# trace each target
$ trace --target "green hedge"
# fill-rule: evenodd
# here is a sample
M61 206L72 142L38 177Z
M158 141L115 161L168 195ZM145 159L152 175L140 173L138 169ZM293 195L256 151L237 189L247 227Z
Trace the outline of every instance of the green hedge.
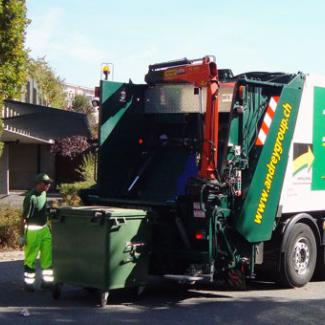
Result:
M9 206L0 207L0 249L18 248L17 241L20 235L21 214L21 210L17 208L13 208Z

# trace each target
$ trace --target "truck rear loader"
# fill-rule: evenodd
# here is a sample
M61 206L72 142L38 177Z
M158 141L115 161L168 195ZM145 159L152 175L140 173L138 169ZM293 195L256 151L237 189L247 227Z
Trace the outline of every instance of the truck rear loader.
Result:
M100 113L97 185L81 194L86 206L81 209L92 218L108 209L126 209L145 212L148 226L141 228L142 239L123 238L118 242L122 248L128 242L138 257L131 262L136 267L138 261L145 257L147 273L182 282L211 281L223 280L237 288L245 287L246 280L269 270L275 280L287 286L300 287L308 283L317 270L320 275L324 268L325 215L325 78L301 73L293 74L261 72L250 72L235 76L227 69L218 69L213 56L207 56L201 59L191 60L185 59L150 65L143 85L100 80ZM62 269L72 269L77 273L87 261L78 248L67 254L62 247L68 247L69 235L59 236L65 225L57 221L54 225L54 268L58 283L65 282ZM61 220L76 213L76 208L53 211L54 219ZM93 231L91 239L83 232L88 245L95 247L97 239ZM120 221L105 224L108 230ZM107 283L100 288L105 291L110 287ZM135 286L141 285L134 279Z

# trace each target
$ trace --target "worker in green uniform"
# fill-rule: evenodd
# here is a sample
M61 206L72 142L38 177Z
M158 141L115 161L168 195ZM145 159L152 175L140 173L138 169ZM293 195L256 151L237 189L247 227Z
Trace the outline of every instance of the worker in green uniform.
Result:
M24 246L24 275L25 289L28 291L34 291L35 275L36 277L35 266L38 255L40 252L40 265L42 273L42 288L50 288L54 280L52 266L52 238L48 223L46 210L47 196L47 192L49 189L52 181L48 175L41 173L36 176L34 188L27 192L23 203L22 234L20 240L20 244Z

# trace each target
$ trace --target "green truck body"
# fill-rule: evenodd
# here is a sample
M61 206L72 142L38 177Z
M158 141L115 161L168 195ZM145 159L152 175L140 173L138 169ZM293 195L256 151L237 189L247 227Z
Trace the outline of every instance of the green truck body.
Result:
M325 207L322 199L325 194L325 178L324 174L325 158L325 78L301 74L259 73L244 74L221 81L219 90L218 159L215 179L206 180L198 177L202 144L202 131L205 112L201 104L205 97L205 88L190 84L174 83L136 85L102 80L100 87L100 102L99 149L97 183L95 187L82 193L82 198L87 205L111 206L150 213L142 220L149 220L150 227L143 228L146 238L151 237L148 270L149 274L165 276L170 279L193 282L206 279L212 282L221 278L234 287L243 287L247 278L253 278L266 268L271 269L275 280L290 286L303 286L309 281L318 267L324 265L324 237ZM86 256L97 255L95 264L100 264L100 259L105 267L105 276L100 277L90 270L89 277L101 279L100 284L86 280L88 276L75 283L98 287L115 288L109 284L113 269L106 268L111 251L98 252L89 250L99 238L92 231L96 229L104 242L103 231L100 227L87 227L78 219L78 224L71 227L60 225L57 229L57 243L76 227L80 230L80 238L88 238L78 249L86 253L61 250L55 245L56 257L62 259L56 270L60 281L65 267L64 258L72 259L75 253L80 261L86 262ZM121 232L117 241L121 248L131 235ZM67 273L65 277L73 282L74 276Z

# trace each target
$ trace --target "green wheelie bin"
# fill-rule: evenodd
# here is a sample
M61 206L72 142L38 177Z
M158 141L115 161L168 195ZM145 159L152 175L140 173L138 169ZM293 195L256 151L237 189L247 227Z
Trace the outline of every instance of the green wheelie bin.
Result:
M148 275L148 270L150 230L148 212L141 209L128 209L105 206L84 206L80 207L66 207L55 210L51 212L53 240L53 264L55 285L53 291L53 297L57 299L61 294L61 288L63 284L67 284L90 288L99 289L101 300L101 306L106 305L109 291L114 289L131 288L141 291L147 283Z

